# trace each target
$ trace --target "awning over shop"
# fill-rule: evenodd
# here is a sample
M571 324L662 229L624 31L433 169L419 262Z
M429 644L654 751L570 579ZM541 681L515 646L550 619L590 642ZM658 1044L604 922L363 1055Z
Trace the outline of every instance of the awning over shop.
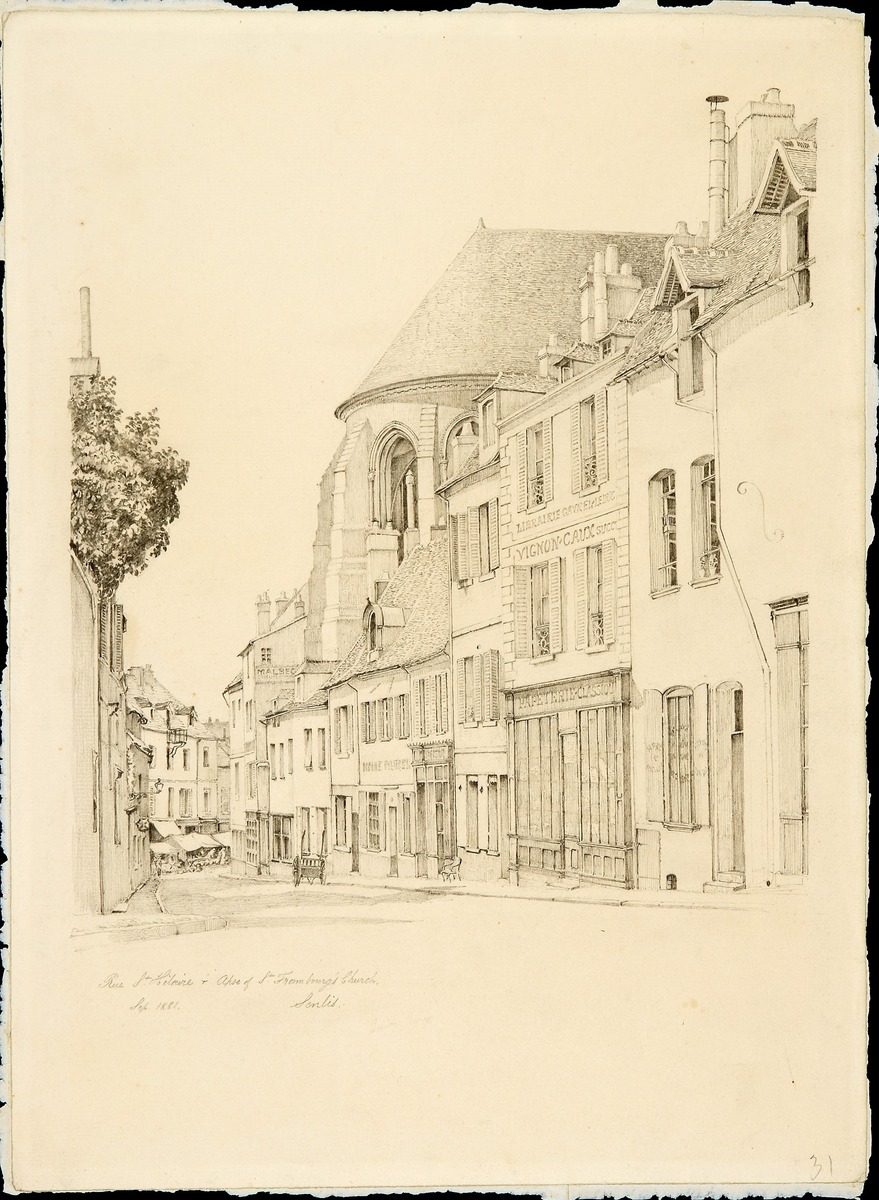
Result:
M162 838L174 837L180 832L176 822L171 820L151 819L151 825Z
M212 835L214 841L225 847L231 847L232 841L232 836L231 832L219 832Z
M169 842L154 842L150 844L150 849L152 853L159 856L164 855L176 855L178 852L178 848Z
M191 852L207 848L216 849L217 845L212 836L198 833L189 833L182 835L178 835L175 839L179 846L187 852Z

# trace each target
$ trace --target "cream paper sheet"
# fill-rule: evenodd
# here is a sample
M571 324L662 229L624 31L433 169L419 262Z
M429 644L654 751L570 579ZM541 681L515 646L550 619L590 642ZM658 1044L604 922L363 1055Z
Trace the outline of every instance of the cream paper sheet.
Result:
M451 1189L584 1195L859 1195L866 1170L865 1010L866 791L863 760L865 495L872 480L874 373L865 367L874 213L865 206L876 143L866 104L863 22L844 11L727 4L693 11L532 12L506 8L447 14L244 12L206 5L67 5L5 12L3 79L11 647L5 692L6 917L8 926L6 1172L9 1190L279 1190L323 1194ZM249 598L263 586L267 545L275 545L280 585L309 555L313 520L271 508L286 486L306 506L338 434L331 416L482 216L489 225L591 224L662 231L706 217L707 137L704 97L722 90L738 105L774 85L820 123L820 186L831 194L839 222L818 252L834 259L839 302L826 304L826 346L835 377L831 416L803 413L827 447L826 512L840 551L828 569L842 618L815 658L813 801L839 814L805 893L734 913L705 908L491 902L428 920L418 902L315 920L83 947L72 937L67 360L78 351L78 288L92 287L95 349L130 407L159 406L165 434L195 465L171 548L128 591L143 656L168 663L202 637L206 680L230 678L248 629L228 620L222 593L240 586ZM218 691L197 701L221 716ZM257 517L238 489L261 494Z

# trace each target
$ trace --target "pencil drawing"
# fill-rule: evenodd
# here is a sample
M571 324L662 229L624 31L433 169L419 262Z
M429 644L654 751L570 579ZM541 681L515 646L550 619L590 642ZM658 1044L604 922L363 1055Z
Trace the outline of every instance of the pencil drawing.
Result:
M166 546L187 464L157 446L157 417L130 419L127 437L150 462L157 495L123 511L129 483L89 513L101 553L73 541L77 703L76 866L79 912L110 912L140 887L160 888L183 912L195 896L281 882L291 907L358 886L448 893L546 895L677 892L676 903L712 903L703 896L802 887L809 870L808 731L808 603L817 562L810 552L802 452L814 432L797 414L819 397L825 373L816 359L821 303L810 231L816 202L816 121L798 125L794 107L771 88L727 123L724 96L708 97L707 220L692 232L683 221L671 233L487 228L483 220L357 389L337 406L341 441L320 477L313 555L282 595L258 594L252 640L215 649L230 665L223 721L205 721L158 683L150 667L123 664L124 617L113 596L120 578ZM112 392L91 355L87 296L83 297L83 348L72 370L76 413L103 412ZM96 500L78 491L73 513ZM78 473L90 451L74 447Z

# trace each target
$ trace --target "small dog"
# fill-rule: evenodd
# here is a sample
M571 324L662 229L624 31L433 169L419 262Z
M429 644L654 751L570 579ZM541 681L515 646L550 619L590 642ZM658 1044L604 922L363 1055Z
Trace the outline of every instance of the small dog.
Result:
M445 882L449 882L453 880L460 880L459 870L461 865L461 857L455 857L457 858L445 860L441 872L442 878Z

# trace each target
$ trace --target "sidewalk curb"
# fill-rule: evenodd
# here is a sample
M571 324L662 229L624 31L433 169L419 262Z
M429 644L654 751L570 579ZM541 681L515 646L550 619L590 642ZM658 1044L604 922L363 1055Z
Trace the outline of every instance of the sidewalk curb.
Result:
M139 925L122 926L116 929L110 928L95 930L76 931L71 935L74 941L82 941L90 946L98 944L148 940L225 929L228 923L226 918L213 916L199 917L180 917L170 921Z

